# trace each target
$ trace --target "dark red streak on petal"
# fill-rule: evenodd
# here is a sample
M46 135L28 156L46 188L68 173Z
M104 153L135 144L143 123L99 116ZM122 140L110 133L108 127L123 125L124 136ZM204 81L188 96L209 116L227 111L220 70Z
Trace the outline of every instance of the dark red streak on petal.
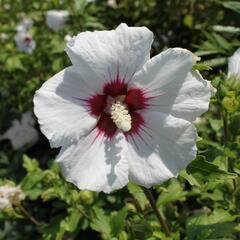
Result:
M147 107L147 102L148 98L145 97L144 92L140 89L131 89L129 90L128 91L124 102L128 107L130 111L133 111L143 109Z
M100 116L104 110L107 105L107 97L106 95L102 95L98 94L93 96L87 100L87 103L90 108L90 113L95 116Z
M102 133L105 137L112 138L115 134L117 130L117 128L115 124L113 122L111 118L110 114L104 112L103 114L102 112L100 119L98 121L97 126L96 126L101 136Z
M127 84L124 82L120 80L115 80L105 84L103 90L104 94L108 95L114 98L121 95L126 95L127 93Z

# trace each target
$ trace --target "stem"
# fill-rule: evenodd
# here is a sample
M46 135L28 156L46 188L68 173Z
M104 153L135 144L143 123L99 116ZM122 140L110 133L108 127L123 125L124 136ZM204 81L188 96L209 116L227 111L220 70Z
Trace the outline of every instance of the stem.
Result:
M92 219L83 211L85 210L83 210L78 206L76 206L77 210L86 218L90 221Z
M160 224L164 230L164 231L169 238L171 235L171 233L166 223L161 215L161 213L160 213L158 208L157 208L155 200L150 190L144 187L142 187L143 190L152 208L158 219Z
M41 224L32 216L30 214L20 203L15 205L22 213L23 213L25 217L29 219L32 223L38 226Z
M223 121L224 133L224 145L226 145L228 140L228 127L227 118L227 114L222 114Z
M228 113L226 111L222 111L222 112L221 116L223 121L224 137L224 146L227 146L227 143L229 139L229 135L228 122ZM228 163L228 171L234 173L234 159L227 157ZM233 193L237 194L235 192L237 188L237 180L235 179L233 179ZM238 233L236 233L236 239L240 240L240 234ZM240 219L237 217L235 221L237 223L239 223ZM236 202L235 203L236 205Z

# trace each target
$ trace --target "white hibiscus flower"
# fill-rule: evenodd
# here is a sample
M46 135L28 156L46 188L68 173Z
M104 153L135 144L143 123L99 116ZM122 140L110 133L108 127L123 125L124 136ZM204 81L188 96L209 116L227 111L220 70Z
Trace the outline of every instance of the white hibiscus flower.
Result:
M27 32L32 26L33 24L33 20L26 17L23 17L22 21L19 22L16 27L17 31L23 31Z
M32 146L33 145L38 141L39 137L37 130L32 126L35 124L35 120L33 117L31 112L27 112L23 114L21 121L15 120L12 122L12 126L1 136L0 134L0 140L9 139L14 150L17 150Z
M56 32L63 28L65 24L66 19L69 15L69 12L65 10L51 10L46 13L46 22L49 28Z
M161 183L166 180L177 175L180 169L184 168L196 155L196 131L192 123L196 117L207 111L210 97L210 83L202 79L200 74L192 69L197 58L188 50L177 48L169 49L150 59L150 51L153 40L153 34L145 27L129 27L125 24L120 24L116 30L107 31L84 32L79 34L67 44L66 51L73 65L61 71L47 81L36 93L34 98L35 110L42 131L50 141L52 147L62 147L57 159L67 180L75 184L78 188L106 192L121 188L127 184L129 180L146 187Z
M0 209L4 209L12 207L12 205L17 204L21 201L24 200L25 196L25 195L22 190L21 190L19 186L17 188L16 186L4 185L5 186L0 186Z
M238 79L240 80L240 47L239 49L235 51L235 52L230 58L228 64L228 77L234 76Z
M32 35L28 32L24 30L21 30L20 32L19 30L15 36L15 41L18 49L23 52L30 54L32 54L32 53L36 46L36 42L33 40Z

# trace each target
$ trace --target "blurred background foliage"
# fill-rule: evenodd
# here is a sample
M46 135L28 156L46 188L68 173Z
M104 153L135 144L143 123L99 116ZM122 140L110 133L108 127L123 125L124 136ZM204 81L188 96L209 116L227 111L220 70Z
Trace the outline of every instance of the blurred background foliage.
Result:
M211 81L218 92L212 99L210 110L196 123L200 137L198 144L199 154L197 158L187 169L182 171L177 179L171 179L162 185L154 187L154 194L158 205L172 231L173 239L201 240L206 239L237 239L240 226L238 222L240 195L238 175L240 171L239 153L240 149L240 115L239 90L226 78L228 57L240 46L240 1L216 0L118 0L114 6L103 0L90 1L84 0L0 0L0 34L4 33L6 37L0 37L0 134L4 133L11 125L13 119L20 119L23 113L33 109L33 94L50 76L71 64L64 51L65 43L64 38L66 34L75 35L81 31L111 29L124 22L131 26L147 26L155 35L152 51L152 57L168 47L181 47L189 49L201 57L202 63L214 68L210 71L202 71L203 76ZM168 239L160 229L159 225L142 191L138 186L130 184L125 188L108 195L86 191L80 191L63 179L58 167L53 161L58 151L57 149L51 150L44 136L40 134L40 139L33 145L17 150L13 150L8 140L0 141L0 169L1 185L9 181L20 184L27 197L22 205L39 221L40 225L33 225L16 207L0 212L0 239L16 240L25 239L116 239L140 239L145 240ZM16 27L23 13L34 22L31 32L37 48L31 54L22 53L17 49L14 39ZM54 32L46 26L45 12L53 9L69 10L70 15L64 28L58 32ZM229 133L226 137L226 122Z

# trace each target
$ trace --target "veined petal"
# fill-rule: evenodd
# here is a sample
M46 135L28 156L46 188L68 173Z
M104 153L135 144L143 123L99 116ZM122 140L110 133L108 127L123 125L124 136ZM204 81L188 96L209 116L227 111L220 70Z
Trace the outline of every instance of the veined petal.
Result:
M185 119L192 122L200 115L208 110L211 96L211 83L203 79L201 75L197 71L191 70L193 71L189 72L183 82L172 82L172 84L166 85L160 90L164 92L164 94L158 98L151 100L152 104L155 104L154 108L155 110L173 115L176 117Z
M78 70L74 67L68 67L55 75L43 84L41 88L36 93L34 97L34 112L38 119L42 131L49 140L52 147L57 147L70 144L89 132L96 125L97 119L90 115L86 106L84 106L84 102L80 100L85 98L92 94L92 90L83 79Z
M176 118L172 116L157 112L148 112L143 114L144 119L148 126L147 131L141 131L138 136L128 139L129 143L129 180L146 187L150 187L155 184L159 184L172 177L177 175L179 171L188 165L190 161L194 159L196 155L196 146L195 146L197 135L194 126L189 122L183 119Z
M127 146L126 140L122 133L117 133L114 137L110 139L98 134L97 130L94 130L87 136L83 138L78 142L68 147L63 147L57 159L57 161L60 165L63 172L67 180L75 185L80 189L86 189L96 191L102 191L108 193L116 189L122 188L124 186L128 183L128 163L126 154Z
M118 76L123 79L129 80L135 72L139 70L150 57L150 50L153 39L153 34L145 27L129 27L125 24L120 24L115 30L109 31L104 31L84 32L79 34L67 44L66 51L70 58L73 64L79 66L79 69L88 68L97 73L98 77L95 81L95 84L101 84L107 80L113 80Z
M152 90L158 89L168 84L175 81L182 81L187 75L189 71L190 71L197 60L196 56L188 50L179 48L170 48L147 61L139 72L135 74L131 83L131 84L146 88Z
M240 47L239 49L235 51L235 52L230 58L228 64L228 77L231 77L232 75L237 76L240 80Z
M209 102L211 95L210 83L202 78L201 74L191 69L197 59L191 52L184 49L170 49L153 58L144 65L143 70L137 73L134 77L132 84L143 88L147 90L150 96L159 95L159 96L150 99L149 105L151 106L154 111L164 112L189 121L193 121L198 116L208 110Z

